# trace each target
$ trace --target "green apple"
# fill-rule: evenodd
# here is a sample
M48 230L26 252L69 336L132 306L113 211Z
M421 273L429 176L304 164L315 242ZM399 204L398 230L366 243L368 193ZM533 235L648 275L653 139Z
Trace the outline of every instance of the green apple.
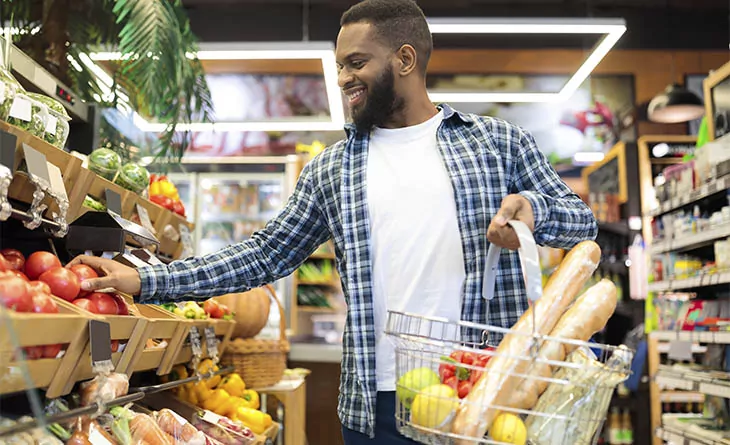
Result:
M438 374L429 368L424 367L411 370L401 376L396 385L396 392L397 396L406 409L410 409L411 405L416 394L424 388L441 383L440 382Z
M442 384L437 384L425 388L415 396L412 404L411 413L411 420L414 424L433 429L445 429L453 417L455 411L459 405L459 400L456 396L456 392L449 386Z

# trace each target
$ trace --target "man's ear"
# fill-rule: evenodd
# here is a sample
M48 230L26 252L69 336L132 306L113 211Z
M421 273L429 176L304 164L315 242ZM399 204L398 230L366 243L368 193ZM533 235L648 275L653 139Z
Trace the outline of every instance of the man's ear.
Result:
M406 76L412 73L417 67L417 54L415 48L409 44L405 44L400 47L396 54L400 63L397 69L399 74L402 76Z

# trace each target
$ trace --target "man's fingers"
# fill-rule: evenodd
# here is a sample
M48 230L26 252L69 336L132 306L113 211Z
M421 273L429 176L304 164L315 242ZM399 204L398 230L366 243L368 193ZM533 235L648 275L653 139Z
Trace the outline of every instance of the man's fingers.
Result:
M522 206L522 198L518 195L508 195L503 200L500 208L494 218L494 221L498 226L505 227L508 221L515 218Z
M81 282L81 288L86 291L94 291L102 289L111 288L115 288L116 281L117 281L115 277L105 276L106 277L93 278L87 279Z
M520 245L519 240L514 230L510 226L498 227L495 225L490 225L487 235L489 242L498 246L512 250L518 249Z
M69 267L78 264L84 264L89 266L93 268L97 271L101 269L103 262L101 259L93 256L83 255L79 255L70 261L66 266Z

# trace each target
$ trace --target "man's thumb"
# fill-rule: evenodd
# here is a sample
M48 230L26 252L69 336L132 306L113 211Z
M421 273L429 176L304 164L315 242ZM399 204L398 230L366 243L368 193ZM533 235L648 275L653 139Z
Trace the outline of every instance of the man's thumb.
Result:
M81 282L81 289L87 291L95 291L101 289L110 288L114 288L115 278L108 276L103 277L87 279Z

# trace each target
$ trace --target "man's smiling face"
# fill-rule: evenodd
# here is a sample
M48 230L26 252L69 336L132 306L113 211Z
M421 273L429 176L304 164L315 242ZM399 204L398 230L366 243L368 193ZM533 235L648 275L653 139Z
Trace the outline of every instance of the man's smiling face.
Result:
M395 111L403 107L403 102L396 90L396 79L393 68L394 52L378 39L373 26L367 23L352 23L342 27L337 40L336 56L339 74L339 85L346 97L350 113L356 126L363 131L369 131L374 126L385 126Z

